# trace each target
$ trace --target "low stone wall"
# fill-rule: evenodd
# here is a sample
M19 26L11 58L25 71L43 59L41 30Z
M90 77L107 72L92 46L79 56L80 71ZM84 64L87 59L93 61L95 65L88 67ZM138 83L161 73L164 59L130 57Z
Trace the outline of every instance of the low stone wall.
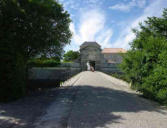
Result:
M33 67L33 68L29 70L29 84L27 85L34 87L41 87L60 86L60 83L70 78L76 74L80 72L81 72L81 67L79 63L63 63L58 67L43 67L45 68ZM105 73L121 73L120 69L118 68L118 64L113 64L105 63L101 65L101 67L100 71L104 72Z
M81 71L80 66L79 64L75 63L66 63L64 64L64 63L62 64L58 67L43 67L45 68L33 67L33 68L29 70L29 86L41 87L44 86L42 87L53 86L60 86L60 83L68 79Z
M121 71L118 66L120 64L114 63L105 63L101 65L101 71L107 73L121 73Z

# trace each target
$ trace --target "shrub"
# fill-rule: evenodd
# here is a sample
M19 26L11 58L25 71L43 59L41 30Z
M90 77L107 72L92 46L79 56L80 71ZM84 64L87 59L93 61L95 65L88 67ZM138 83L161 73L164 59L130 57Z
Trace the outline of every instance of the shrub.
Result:
M6 102L7 101L14 100L20 97L25 95L25 88L26 88L25 84L26 78L25 80L26 74L25 70L26 68L22 56L12 57L8 54L7 56L7 54L3 56L2 57L2 53L1 56L3 59L0 64L0 84L0 101Z
M63 57L64 57L63 61L66 62L72 62L76 60L77 59L79 59L80 53L78 51L74 51L70 50L71 51L66 52Z
M121 79L127 82L131 82L130 81L127 76L123 73L113 73L110 75L119 79Z
M31 59L28 63L29 67L56 67L61 64L59 63L61 62L51 59L41 59L43 60L39 59Z
M159 101L161 103L167 103L167 78L166 80L167 72L167 39L167 31L163 28L167 27L167 19L166 21L167 13L167 9L165 9L163 13L163 16L159 18L155 17L151 17L146 20L144 25L140 24L140 31L136 30L134 30L136 37L131 43L131 48L126 54L123 58L123 62L121 65L122 70L123 70L126 75L132 82L132 88L135 88L142 92L145 97Z
M158 101L161 103L167 103L167 78L166 80L167 72L167 68L160 63L158 64L157 64L151 74L147 77L146 77L142 86L142 89L143 93L145 96ZM166 58L167 60L167 57L163 57Z

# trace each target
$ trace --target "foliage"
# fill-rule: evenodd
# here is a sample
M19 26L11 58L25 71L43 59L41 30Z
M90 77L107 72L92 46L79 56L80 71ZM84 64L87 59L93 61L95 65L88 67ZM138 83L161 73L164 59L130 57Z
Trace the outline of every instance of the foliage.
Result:
M123 80L127 82L131 82L130 81L127 76L123 73L111 73L110 75L116 78Z
M4 93L0 93L0 99L4 99L4 97L11 97L15 98L24 93L23 88L25 88L27 65L27 61L35 56L43 54L48 54L53 57L58 57L60 60L63 51L63 47L70 42L71 34L69 27L71 21L69 15L67 11L64 11L63 7L59 3L54 0L0 0L0 57L2 62L0 64L0 76L4 76L0 78L0 86L1 84L0 91Z
M131 48L124 57L123 62L121 65L121 67L125 73L127 77L131 80L132 84L132 88L135 88L143 92L144 96L158 101L162 103L167 103L167 82L166 78L167 74L167 25L167 9L165 9L161 18L154 17L150 17L146 20L144 25L140 23L140 30L132 30L136 33L136 37L131 44Z
M0 27L1 29L0 34L3 41L4 42L8 43L8 45L11 45L26 57L31 57L38 54L42 52L47 52L51 54L56 53L61 54L58 52L61 52L64 45L70 42L71 33L69 29L69 25L71 20L69 18L69 14L65 11L63 10L62 6L53 0L2 0L0 15L1 18L0 23Z
M25 93L25 79L26 81L25 75L26 77L25 70L26 72L25 68L26 68L23 60L24 60L21 55L16 55L14 56L15 53L9 51L5 54L2 54L1 52L0 56L1 60L0 67L0 101L4 101L2 102L8 101L19 98L19 97L24 95Z
M31 67L58 67L56 66L60 65L60 61L54 60L56 59L32 59L28 61L28 66Z
M71 50L67 52L64 54L64 61L66 62L73 61L79 58L80 54L78 51L73 51Z

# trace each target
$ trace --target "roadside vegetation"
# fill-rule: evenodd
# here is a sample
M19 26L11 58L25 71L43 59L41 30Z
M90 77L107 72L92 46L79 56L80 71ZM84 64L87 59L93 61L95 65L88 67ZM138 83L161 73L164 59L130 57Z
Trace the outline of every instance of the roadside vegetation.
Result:
M127 76L123 73L115 73L117 72L109 74L114 77L125 81L129 83L131 82L128 77L125 77Z
M78 59L79 59L80 53L77 51L69 50L71 51L68 51L64 54L63 58L63 62L72 62Z
M56 0L0 0L0 61L0 101L7 101L11 100L16 99L24 95L25 95L26 89L27 74L28 68L28 63L31 64L35 63L35 57L43 54L52 58L56 57L57 59L41 60L37 60L37 65L42 65L40 64L46 65L53 66L58 64L59 62L57 58L61 58L64 46L70 43L71 33L69 26L71 21L70 16Z
M134 88L142 92L145 97L155 100L163 104L167 104L167 9L164 9L162 17L150 17L142 24L140 24L140 29L135 29L133 30L136 35L136 37L131 43L131 50L130 50L125 54L123 58L123 62L121 65L121 67L124 73L125 73L126 79L132 83L132 88Z
M78 60L76 59L79 59L80 53L78 51L74 51L70 50L71 51L67 51L63 56L63 57L60 58L59 56L57 57L47 57L47 55L43 55L40 57L33 58L28 60L28 66L29 68L34 67L57 67L61 65L61 64L70 63L71 63Z
M60 65L60 61L58 61L52 58L40 59L42 58L32 58L34 59L30 59L28 62L28 66L29 68L34 67L56 67Z

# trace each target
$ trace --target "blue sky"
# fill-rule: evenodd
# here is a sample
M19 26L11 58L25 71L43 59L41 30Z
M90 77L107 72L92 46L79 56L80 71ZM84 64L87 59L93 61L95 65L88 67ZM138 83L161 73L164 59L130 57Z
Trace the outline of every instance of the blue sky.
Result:
M162 14L163 8L167 8L167 0L59 0L59 2L63 4L64 7L70 14L72 21L70 28L73 33L71 44L65 47L65 50L78 50L80 45L85 41L95 41L99 43L102 47L103 48L123 48L128 49L130 48L129 43L130 42L134 39L135 35L132 33L131 29L134 28L138 28L138 24L139 22L143 22L147 17L155 16L160 17Z

